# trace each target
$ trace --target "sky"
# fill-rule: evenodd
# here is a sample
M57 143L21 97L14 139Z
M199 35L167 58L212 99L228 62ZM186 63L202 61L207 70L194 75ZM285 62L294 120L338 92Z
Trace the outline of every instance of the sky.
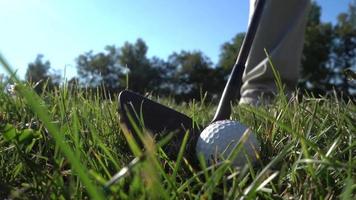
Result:
M23 78L29 63L34 61L38 54L43 54L45 60L49 60L52 68L64 76L69 78L76 75L75 58L80 55L91 50L95 52L102 52L107 45L122 46L126 40L132 43L141 37L149 47L148 57L156 56L165 60L172 52L200 50L215 63L218 61L221 45L225 42L230 41L237 33L245 31L247 27L249 0L133 0L0 0L0 53L4 56L14 69L18 69L18 75ZM316 0L322 8L322 22L335 22L337 15L341 12L346 12L348 4L353 0ZM5 72L0 67L0 74Z

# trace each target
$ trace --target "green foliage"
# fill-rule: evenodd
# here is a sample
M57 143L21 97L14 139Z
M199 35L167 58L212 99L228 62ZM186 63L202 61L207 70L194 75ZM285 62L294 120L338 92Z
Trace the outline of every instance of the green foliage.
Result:
M119 66L118 59L119 53L115 46L107 46L105 49L106 53L100 53L94 54L90 51L79 56L76 60L78 73L79 77L84 84L88 87L95 87L101 85L105 87L109 90L119 89L120 84L119 78L122 73L121 66Z
M33 84L35 86L33 86L36 92L39 93L43 92L45 87L49 90L53 90L54 87L59 85L61 77L61 76L55 73L50 73L49 69L50 70L51 66L49 61L43 61L43 57L45 57L41 54L38 54L34 62L28 64L28 67L25 76L25 80Z
M39 133L30 128L26 128L22 130L18 130L10 124L5 124L5 125L2 129L1 127L1 131L5 140L7 141L11 141L16 140L14 141L18 144L22 144L35 139L41 136Z
M92 88L103 87L111 93L119 91L123 89L128 88L141 93L148 91L157 91L161 89L160 85L163 81L162 76L166 69L165 63L157 58L148 59L146 54L147 54L148 47L142 39L139 39L133 44L126 42L122 47L108 46L105 49L106 52L95 54L91 51L79 56L76 60L79 78L79 82L87 87ZM73 79L72 83L78 82L78 80Z
M321 10L320 6L319 6L313 1L310 12L308 16L308 20L305 33L305 38L303 54L301 75L300 86L303 88L307 88L315 93L321 93L330 90L329 77L330 72L327 66L331 52L331 48L333 37L332 27L331 23L320 23Z
M356 86L354 81L348 80L348 76L345 76L344 72L354 72L356 64L356 35L356 22L356 2L352 1L349 6L349 10L345 13L340 13L336 24L325 23L320 20L321 14L321 7L314 1L308 14L308 19L305 32L305 37L303 55L301 63L301 69L299 83L298 87L315 95L321 95L333 92L335 88L339 95L346 97L352 97L356 95ZM217 67L225 70L224 74L225 76L229 73L235 62L237 57L237 53L242 44L244 33L239 33L230 41L222 44L220 56Z
M78 75L68 82L68 86L87 88L95 91L99 88L104 88L105 98L109 97L123 89L129 89L141 93L157 94L161 96L172 96L179 102L194 99L198 100L204 97L210 100L216 100L225 84L231 69L234 65L244 37L245 33L238 33L232 40L222 45L219 60L215 66L202 51L182 51L178 53L173 53L165 60L155 57L151 58L147 57L148 46L141 38L133 43L126 42L122 47L106 46L103 52L94 53L90 51L78 56L76 60L76 64ZM355 12L356 2L352 1L347 12L340 14L336 24L325 23L320 20L321 8L317 3L313 1L309 14L305 34L305 41L301 65L299 88L314 95L323 95L335 91L346 99L355 96L356 86L355 82L349 78L355 71L356 59ZM52 86L57 84L58 76L49 74L50 65L49 61L43 62L43 56L39 55L35 61L29 65L26 78L33 83L33 86L38 93L43 92L42 88L53 90Z
M16 131L14 127L9 124L6 124L2 129L2 133L4 138L9 141L16 137Z
M53 138L58 149L63 153L70 163L73 171L78 174L78 176L81 180L86 188L91 197L97 199L102 199L102 194L94 185L86 175L87 168L78 160L79 155L75 154L72 149L65 141L65 136L61 132L57 124L53 122L52 116L50 113L46 104L29 86L24 84L16 77L14 72L4 58L0 54L0 63L8 73L12 75L12 79L16 84L16 94L18 98L22 98L29 110L31 110L42 123L44 127L48 130L48 132ZM31 132L25 129L18 137L18 141L22 143L28 139ZM34 163L28 157L23 159L28 160L28 164L33 167ZM22 158L24 152L20 150ZM28 153L28 149L27 147L25 153ZM16 142L14 147L17 147ZM17 165L21 167L23 165ZM17 176L18 172L15 173Z
M221 51L219 61L217 65L217 66L222 68L226 70L227 74L230 72L236 61L238 52L239 52L242 45L243 40L245 36L245 33L239 33L229 42L224 43L221 47Z
M125 66L128 70L128 74L129 78L128 87L134 91L141 92L141 93L149 91L153 91L157 90L160 85L160 79L162 74L160 73L159 68L153 68L151 61L147 57L147 53L148 47L142 39L138 39L135 44L131 44L127 42L121 47L119 56L118 61L121 66Z
M334 85L336 89L346 95L352 95L352 91L356 91L356 84L355 84L345 76L343 72L346 70L355 70L356 64L356 5L356 1L353 1L353 3L350 3L348 12L339 14L337 23L334 29L336 39L334 40L333 47L333 57L334 62L332 68L332 77L335 81Z
M335 88L340 95L349 96L355 96L355 85L351 83L347 79L343 72L346 70L355 70L356 62L356 39L355 10L356 4L354 0L349 6L349 9L347 13L340 13L336 24L324 23L320 21L321 9L315 2L312 3L312 7L308 17L308 21L306 29L303 55L301 76L300 83L300 87L309 91L315 94L324 94L332 92Z
M103 192L106 199L191 199L195 198L218 199L237 199L242 197L248 199L298 199L306 197L313 199L329 199L336 198L351 199L355 198L356 158L355 134L356 107L355 103L340 101L337 97L319 98L305 97L288 101L278 99L271 105L262 107L234 106L232 118L249 126L258 137L261 144L260 159L257 165L249 164L242 168L232 168L229 159L208 167L203 161L201 170L190 169L180 149L177 160L169 160L160 146L149 134L142 132L142 140L146 150L142 151L129 133L119 125L118 104L117 100L106 100L97 94L92 94L77 88L70 88L65 85L57 90L42 94L41 98L46 99L46 105L37 97L38 108L27 100L35 96L11 96L0 90L0 172L0 198L43 199L86 199L95 192ZM192 116L202 125L207 125L213 115L213 108L202 102L193 101L189 103L177 104L168 99L153 98L158 101ZM135 164L127 168L128 173L115 183L107 185L108 180L134 157L138 157ZM56 126L63 137L59 139L54 135L55 131L48 126L48 120L36 109L41 109L47 113L51 123ZM64 141L81 166L79 170L68 154L62 151ZM81 169L95 189L91 189L80 173ZM237 148L235 154L241 149Z
M187 99L200 99L203 93L207 92L211 95L219 95L222 89L225 82L222 75L222 70L212 68L212 63L209 58L205 56L201 51L190 52L183 51L179 53L174 53L168 57L168 63L175 68L175 71L172 78L174 88L175 92L176 98Z

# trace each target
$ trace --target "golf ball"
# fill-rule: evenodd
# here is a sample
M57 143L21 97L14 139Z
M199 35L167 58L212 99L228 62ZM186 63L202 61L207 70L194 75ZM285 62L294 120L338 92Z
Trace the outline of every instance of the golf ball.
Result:
M197 156L203 154L208 164L212 164L216 161L220 160L220 158L227 159L230 154L236 147L239 142L243 143L243 147L234 158L232 162L233 166L243 166L247 163L246 154L252 162L257 161L257 152L260 150L258 141L255 135L250 130L250 129L236 121L228 120L220 120L222 121L217 121L211 124L203 130L199 137L197 142L196 149Z

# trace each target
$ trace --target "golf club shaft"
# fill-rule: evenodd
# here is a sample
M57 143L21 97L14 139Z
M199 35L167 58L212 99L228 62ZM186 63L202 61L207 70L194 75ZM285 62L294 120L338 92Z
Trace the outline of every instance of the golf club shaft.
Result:
M108 188L112 185L119 181L121 179L127 176L132 170L135 166L143 160L145 159L145 155L143 154L142 156L134 158L128 165L124 167L118 172L113 176L112 177L104 186L104 188Z
M240 99L240 90L242 83L242 76L245 69L245 65L258 27L265 3L265 0L258 0L254 13L245 37L235 64L222 94L218 107L212 122L227 119L231 116L231 102L235 99Z

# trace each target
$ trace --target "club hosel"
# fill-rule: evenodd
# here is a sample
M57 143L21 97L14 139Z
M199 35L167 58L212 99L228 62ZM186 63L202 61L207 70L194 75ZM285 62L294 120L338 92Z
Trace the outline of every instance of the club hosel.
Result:
M223 93L223 97L220 101L217 110L213 119L211 122L211 123L217 121L226 119L230 116L231 112L230 103L228 99L224 95L226 92L225 88Z

